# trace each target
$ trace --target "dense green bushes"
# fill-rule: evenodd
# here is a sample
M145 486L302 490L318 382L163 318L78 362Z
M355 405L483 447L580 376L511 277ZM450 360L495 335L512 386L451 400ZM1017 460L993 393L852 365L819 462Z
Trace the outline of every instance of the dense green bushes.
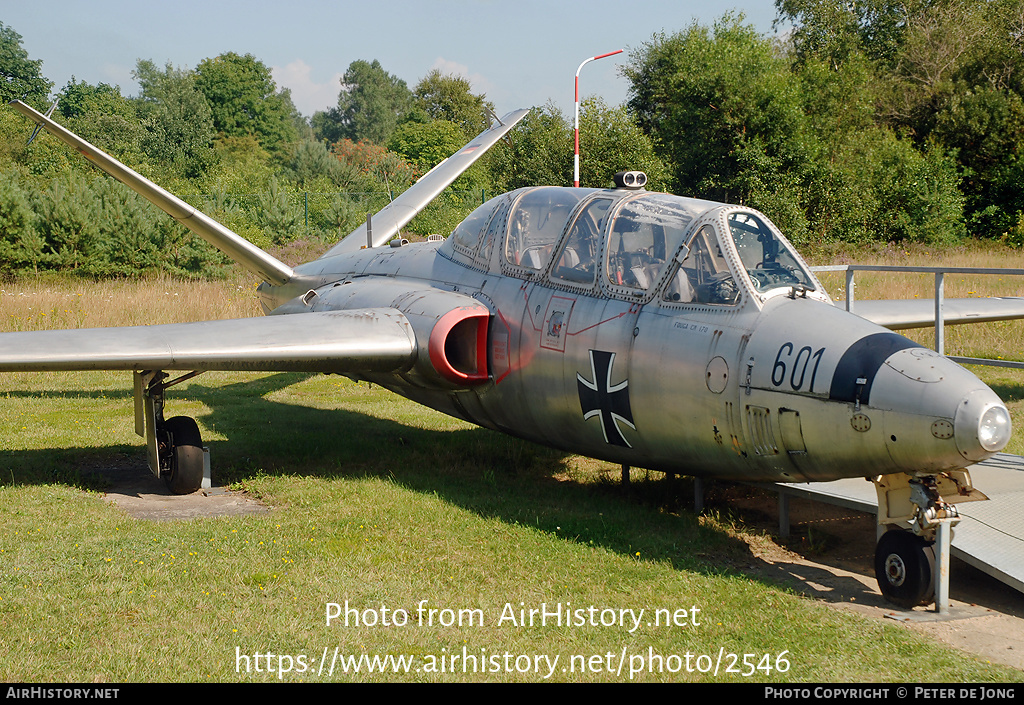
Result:
M5 275L52 270L63 270L99 277L140 275L146 272L163 271L179 275L217 275L227 262L220 253L193 237L180 225L110 179L72 174L53 179L45 190L40 191L26 185L16 172L0 173L0 271Z
M594 97L583 102L580 119L581 185L607 187L614 172L626 168L648 171L649 188L761 208L798 244L894 242L948 244L970 236L1024 246L1024 50L1024 0L864 0L775 0L781 18L796 28L782 39L762 35L736 15L655 37L633 51L622 70L631 87L627 104L610 107ZM68 127L261 247L308 251L325 250L489 123L491 104L464 79L432 71L412 89L375 61L353 61L335 107L305 119L255 56L229 53L202 61L194 71L138 61L139 96L125 97L118 87L71 80L59 93L58 117ZM61 268L90 276L125 276L155 270L211 276L225 265L223 257L45 134L25 148L30 125L8 108L0 108L0 268L7 273ZM406 234L447 233L487 195L531 184L571 185L573 176L572 122L551 104L538 108L406 228ZM0 23L0 84L7 98L22 97L42 109L52 85L20 46L21 37Z

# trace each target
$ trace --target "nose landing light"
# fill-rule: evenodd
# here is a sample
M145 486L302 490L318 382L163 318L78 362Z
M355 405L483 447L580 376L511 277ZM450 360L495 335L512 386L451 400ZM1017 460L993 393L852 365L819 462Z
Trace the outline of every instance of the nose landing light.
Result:
M987 451L994 452L1000 450L1006 446L1011 434L1011 421L1006 409L1000 406L996 406L988 409L982 416L978 425L978 437L981 444Z
M954 422L956 445L961 455L966 459L972 461L980 461L1001 450L1006 446L1011 436L1012 426L1008 411L1002 403L993 399L994 395L988 390L979 390L966 396L958 406Z

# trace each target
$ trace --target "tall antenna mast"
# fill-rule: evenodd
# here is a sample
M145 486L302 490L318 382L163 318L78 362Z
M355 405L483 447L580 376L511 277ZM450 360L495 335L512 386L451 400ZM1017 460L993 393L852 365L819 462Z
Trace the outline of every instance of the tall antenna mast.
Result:
M615 51L592 57L585 60L580 64L575 74L575 117L574 121L575 131L574 174L574 187L579 187L580 183L579 152L579 79L580 72L584 65L592 61L621 53L624 50L620 49Z

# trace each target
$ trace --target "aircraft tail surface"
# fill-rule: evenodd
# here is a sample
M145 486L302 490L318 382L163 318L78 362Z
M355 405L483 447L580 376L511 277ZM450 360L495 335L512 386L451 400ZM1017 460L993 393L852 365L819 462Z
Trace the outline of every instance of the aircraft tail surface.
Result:
M393 239L403 227L523 118L528 114L529 109L521 109L509 113L498 120L498 124L484 131L457 152L437 165L388 205L371 217L372 237L371 247L379 247ZM365 222L322 256L328 257L347 252L355 251L367 245L367 227Z
M292 279L294 270L290 267L164 189L139 174L44 115L19 100L11 101L12 107L77 151L98 168L124 184L179 222L191 231L270 284L281 285Z

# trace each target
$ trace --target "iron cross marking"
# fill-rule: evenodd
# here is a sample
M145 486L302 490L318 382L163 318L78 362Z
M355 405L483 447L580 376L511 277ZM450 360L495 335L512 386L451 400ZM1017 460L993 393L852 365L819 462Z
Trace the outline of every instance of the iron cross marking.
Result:
M589 419L596 416L600 417L604 436L606 443L624 447L631 447L618 428L620 422L635 430L629 400L628 379L613 385L611 376L615 353L605 351L589 350L593 382L589 381L580 374L577 374L579 396L584 419Z

